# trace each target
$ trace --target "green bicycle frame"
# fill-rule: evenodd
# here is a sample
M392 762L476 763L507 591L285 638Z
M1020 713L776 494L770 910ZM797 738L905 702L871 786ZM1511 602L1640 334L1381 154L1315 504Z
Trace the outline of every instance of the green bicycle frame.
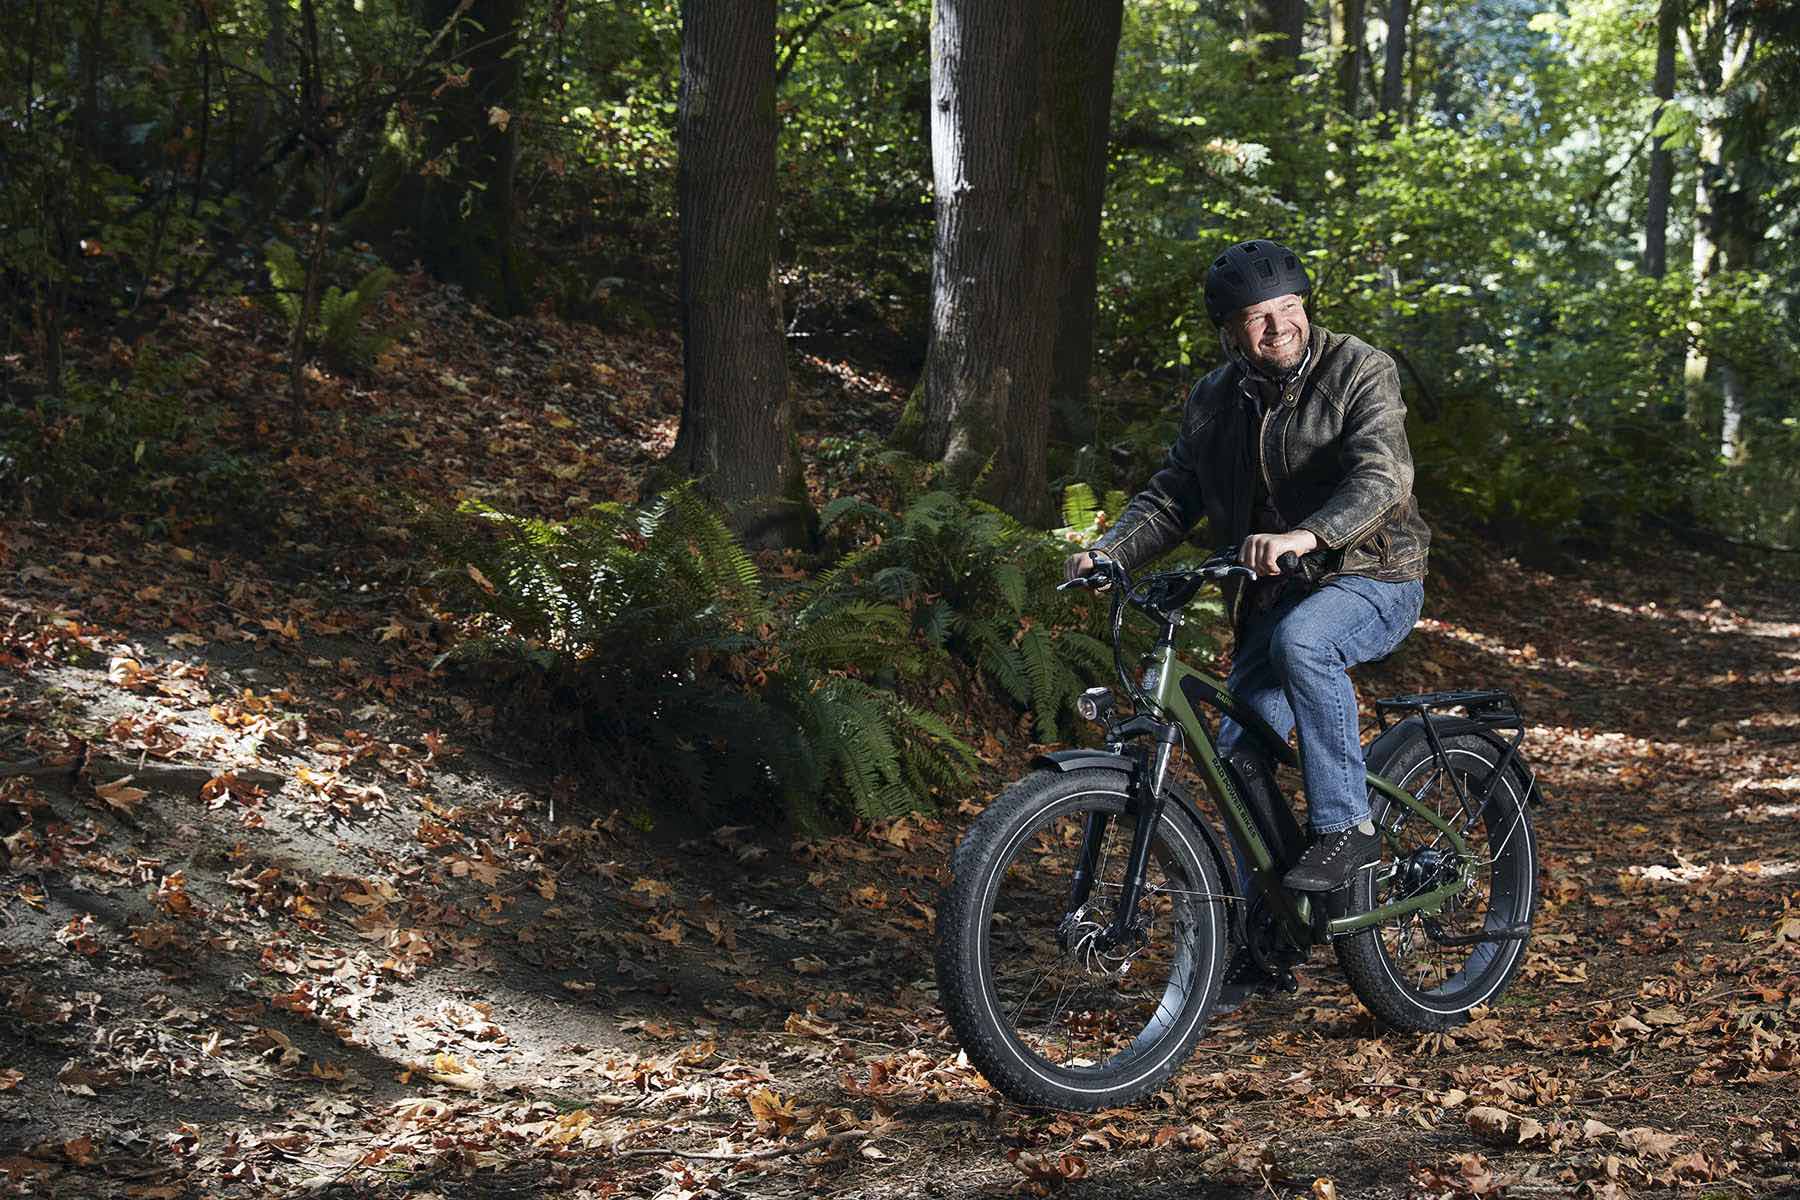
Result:
M1313 939L1314 916L1308 894L1291 892L1283 884L1272 855L1244 801L1228 779L1210 729L1190 699L1190 690L1252 732L1278 762L1297 767L1299 757L1262 718L1237 699L1217 677L1188 665L1177 656L1172 638L1163 638L1147 657L1146 664L1155 671L1155 687L1150 693L1157 705L1181 727L1194 760L1221 815L1248 859L1254 881L1297 946L1305 946ZM1434 911L1471 883L1473 867L1462 832L1417 798L1384 777L1371 772L1366 774L1367 784L1441 832L1453 846L1463 866L1458 878L1435 888L1365 912L1330 919L1323 925L1326 939L1349 934L1413 912ZM1398 866L1377 869L1376 886L1389 882ZM1180 614L1173 614L1170 625L1181 625Z

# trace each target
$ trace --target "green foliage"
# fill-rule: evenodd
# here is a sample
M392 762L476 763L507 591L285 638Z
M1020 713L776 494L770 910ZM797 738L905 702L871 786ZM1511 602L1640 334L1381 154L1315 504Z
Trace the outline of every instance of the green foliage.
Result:
M137 351L133 370L99 382L71 375L60 393L42 392L30 408L0 406L0 482L33 503L52 508L73 504L90 507L154 505L158 488L173 485L179 447L196 428L187 403L186 384L198 365L190 357L165 358L151 345Z
M905 644L906 615L888 604L860 603L799 617L772 604L749 557L718 515L684 485L640 510L609 503L565 523L522 517L472 502L439 535L455 564L446 574L473 608L480 635L457 648L457 657L480 668L508 697L506 720L542 747L553 766L601 781L611 793L653 806L674 803L709 819L776 806L803 816L837 804L864 817L893 816L967 782L974 754L948 727L868 676L916 673L921 656Z
M1130 499L1122 489L1115 489L1108 492L1103 502L1086 482L1077 482L1066 486L1061 509L1064 525L1053 532L1057 538L1074 546L1087 546L1096 540L1113 518L1117 517Z
M1112 652L1098 625L1104 610L1086 594L1058 592L1065 557L1076 543L1026 527L995 507L948 491L933 490L920 495L896 515L852 496L837 500L821 514L825 530L855 524L876 535L815 579L805 613L827 615L859 602L894 604L909 613L912 629L923 644L976 672L1032 718L1039 741L1060 741L1074 700L1083 689L1112 675ZM1064 512L1094 520L1093 495L1085 487L1069 491Z
M369 334L362 329L364 317L371 314L397 276L386 265L378 265L364 273L352 288L323 287L312 324L305 335L309 344L316 344L328 364L338 370L360 374L371 370L380 354L404 331L398 325L389 325ZM272 240L265 246L265 259L272 286L266 296L268 308L286 321L290 329L301 320L308 272L297 251L285 241Z

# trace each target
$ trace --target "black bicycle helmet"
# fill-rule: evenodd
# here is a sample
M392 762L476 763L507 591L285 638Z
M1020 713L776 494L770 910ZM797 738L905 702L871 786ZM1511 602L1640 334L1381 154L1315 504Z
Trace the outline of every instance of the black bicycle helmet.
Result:
M1222 326L1232 314L1253 304L1291 293L1306 297L1311 291L1310 279L1296 255L1285 247L1264 238L1235 244L1214 260L1207 273L1204 295L1207 312L1216 325Z

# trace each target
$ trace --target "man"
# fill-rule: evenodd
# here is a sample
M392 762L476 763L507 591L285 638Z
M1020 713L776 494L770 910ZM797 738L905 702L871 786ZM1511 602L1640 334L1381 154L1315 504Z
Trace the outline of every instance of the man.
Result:
M1260 579L1247 586L1226 586L1236 643L1229 687L1284 737L1297 725L1313 841L1284 879L1289 888L1313 892L1334 891L1379 856L1368 802L1355 696L1346 668L1390 654L1419 617L1430 535L1411 493L1413 470L1394 360L1360 340L1310 324L1305 310L1311 282L1294 253L1266 239L1234 245L1211 264L1204 287L1207 310L1218 329L1227 362L1200 380L1187 397L1179 432L1162 467L1094 546L1067 560L1070 578L1088 572L1101 554L1132 570L1178 543L1203 515L1217 541L1234 546ZM1323 550L1325 572L1316 586L1280 573L1280 557ZM1247 737L1242 727L1227 717L1220 726L1220 751L1228 758Z

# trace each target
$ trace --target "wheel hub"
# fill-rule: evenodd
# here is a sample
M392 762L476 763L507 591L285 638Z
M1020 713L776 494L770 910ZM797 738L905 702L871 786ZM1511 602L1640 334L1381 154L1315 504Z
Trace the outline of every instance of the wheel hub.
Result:
M1146 943L1145 931L1136 924L1129 928L1122 939L1115 939L1110 932L1111 919L1100 914L1090 914L1085 907L1066 918L1058 932L1059 941L1065 951L1085 965L1089 970L1108 978L1121 978L1129 971L1133 959Z
M1399 874L1402 895L1410 896L1454 882L1459 875L1454 856L1447 855L1434 847L1425 847L1413 852L1405 862Z

